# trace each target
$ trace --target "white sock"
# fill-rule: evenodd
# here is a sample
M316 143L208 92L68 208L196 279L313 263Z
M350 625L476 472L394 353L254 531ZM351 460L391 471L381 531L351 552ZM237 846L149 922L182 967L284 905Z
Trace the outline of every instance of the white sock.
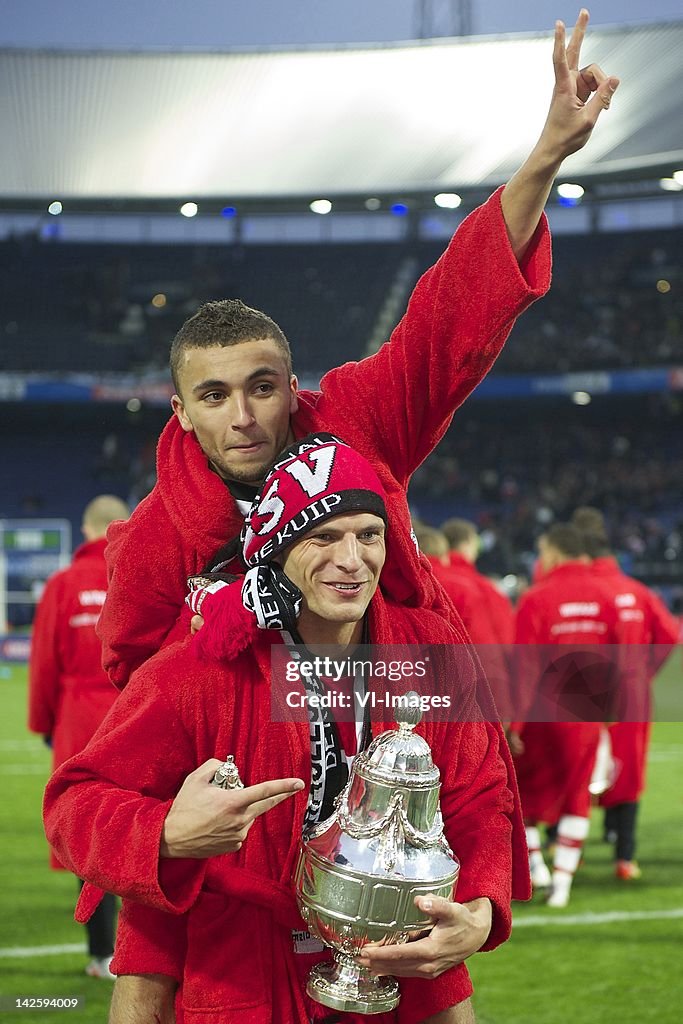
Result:
M574 875L561 870L554 870L552 874L551 887L551 893L547 903L552 906L565 906L568 902Z
M569 876L569 883L571 887L571 878L574 874L580 862L583 844L588 834L590 822L588 818L571 815L563 815L558 823L557 842L553 862L553 870ZM556 880L553 875L553 886Z

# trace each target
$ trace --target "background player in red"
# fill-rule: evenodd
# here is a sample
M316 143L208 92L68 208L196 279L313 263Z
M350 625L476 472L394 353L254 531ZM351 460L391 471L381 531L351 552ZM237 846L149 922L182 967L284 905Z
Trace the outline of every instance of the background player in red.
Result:
M651 682L680 637L680 622L666 607L661 599L645 585L622 572L610 548L603 514L597 509L582 506L573 513L572 521L581 531L593 574L611 590L617 615L619 642L630 646L624 665L629 673L628 683L630 700L622 710L622 720L609 725L614 767L612 785L599 799L605 809L605 833L615 842L615 874L620 880L629 881L639 878L642 872L635 859L636 845L636 824L640 797L644 789L647 757L651 727Z
M577 703L561 707L567 688L562 674L567 667L569 688L594 687L596 683L608 687L612 680L610 665L590 664L590 676L582 676L580 648L617 643L616 616L609 592L594 576L583 553L583 538L577 527L568 524L556 524L545 533L540 553L545 574L541 582L531 587L520 599L516 622L516 645L523 645L515 668L520 717L524 723L521 729L521 746L517 741L517 727L513 726L522 811L526 822L532 880L537 887L551 886L548 904L557 908L566 906L589 826L591 799L589 791L601 729L600 721L576 721ZM558 825L551 878L540 850L539 822ZM553 661L542 647L555 645L573 645L566 662L563 656ZM544 703L544 685L553 687Z
M436 577L452 601L462 620L471 641L476 647L476 655L481 664L492 691L499 714L505 720L508 716L512 704L510 696L510 648L514 627L512 607L503 594L499 595L506 606L504 615L500 615L500 606L490 595L488 587L493 586L487 578L478 573L473 576L451 565L451 553L446 535L441 531L417 522L414 527L419 546L427 558ZM501 632L507 639L501 641ZM509 610L509 628L507 620Z
M488 643L492 641L486 610L482 608L478 590L471 582L457 575L450 567L448 541L442 532L414 520L413 526L419 547L429 563L435 576L453 602L473 643Z
M504 644L512 644L514 633L514 612L510 601L496 586L491 580L477 570L476 561L479 554L479 539L476 526L468 520L457 518L451 518L442 524L441 529L448 541L450 548L449 566L458 577L475 587L479 595L484 615L491 631L487 640L482 642Z
M106 530L113 521L126 519L130 513L127 507L117 496L101 495L92 500L84 509L82 527L85 542L74 553L72 564L54 575L48 580L34 619L29 667L28 729L45 737L53 749L53 770L84 748L113 704L117 693L101 666L102 650L95 629L106 595L107 577L104 554ZM90 960L85 973L95 977L113 978L108 968L114 946L115 898L108 893L87 925ZM51 849L50 862L54 869L64 869Z

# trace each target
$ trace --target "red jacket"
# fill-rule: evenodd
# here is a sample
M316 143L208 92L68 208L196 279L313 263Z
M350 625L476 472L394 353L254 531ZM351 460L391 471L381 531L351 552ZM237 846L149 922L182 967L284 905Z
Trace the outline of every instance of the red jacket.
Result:
M84 748L113 704L117 693L101 666L102 650L95 628L105 598L107 583L104 554L106 541L102 539L83 544L76 551L71 565L52 576L37 607L33 628L29 669L29 695L28 726L32 732L52 737L53 767L57 766ZM53 854L51 861L53 867L61 867Z
M648 646L647 669L652 677L660 668L679 639L681 628L680 622L667 608L661 599L645 585L622 572L616 559L610 557L596 558L590 566L597 579L610 590L613 595L618 618L618 628L620 643Z
M522 595L518 605L515 626L516 661L515 672L517 711L515 719L545 720L542 692L537 689L540 681L552 685L558 682L555 668L546 673L550 648L556 645L570 645L577 650L602 645L612 645L604 657L614 653L612 649L618 642L616 610L609 589L595 577L591 567L578 561L570 561L554 569ZM574 716L567 704L570 719L582 717L581 713L585 708L578 707ZM548 705L549 721L557 718ZM551 702L555 696L548 691Z
M516 717L525 723L522 730L525 751L515 759L523 811L526 821L556 823L563 814L587 817L590 812L590 782L602 726L599 717L604 697L604 715L609 715L613 702L612 686L619 674L612 658L598 659L590 649L598 645L609 645L612 656L618 639L616 614L609 590L595 577L590 566L573 560L553 569L523 595L519 603L516 624ZM548 648L571 645L572 650L553 659Z
M581 645L611 644L617 642L617 618L609 590L595 576L591 566L570 560L547 573L540 582L530 587L519 600L515 624L515 643L550 645L562 644Z
M452 551L449 556L451 568L464 581L471 583L479 592L481 603L481 613L485 620L480 627L486 630L487 640L476 641L483 643L512 644L514 635L514 612L510 600L498 590L494 583L476 569L475 565L458 552Z
M607 807L626 802L636 802L644 788L650 729L650 686L652 679L666 659L679 638L680 624L677 618L671 614L658 596L643 584L623 573L615 558L603 557L594 560L591 567L596 577L611 590L617 611L620 642L631 646L626 661L630 674L629 685L635 687L634 701L623 709L626 720L617 722L609 726L613 763L613 782L609 790L601 795L600 803ZM631 721L639 708L643 709L643 721Z
M94 884L171 915L186 915L188 948L180 947L175 965L162 965L182 981L180 1024L304 1024L313 1010L296 979L300 976L292 946L292 929L306 929L296 910L291 883L307 799L306 789L256 820L240 852L202 860L159 860L159 847L164 819L184 777L207 759L233 753L246 786L274 777L300 777L310 782L310 744L308 722L273 722L271 702L271 644L279 642L278 633L257 632L250 647L227 661L211 662L198 655L196 637L169 648L138 671L90 746L58 771L45 792L46 833L70 867ZM456 896L460 902L487 895L494 905L494 926L484 948L491 949L506 939L510 932L511 828L514 801L500 749L500 735L494 724L471 721L476 684L473 663L462 674L463 705L457 722L421 722L419 730L429 742L442 779L441 804L447 835L462 865ZM386 603L378 592L370 606L369 629L374 643L454 643L453 631L438 614ZM433 980L401 979L402 1000L398 1011L380 1019L410 1024L468 997L471 987L464 963ZM373 722L374 733L392 726Z
M478 589L467 580L461 578L447 566L436 556L425 555L435 577L441 585L452 602L461 619L471 641L475 644L492 642L491 633L487 619L480 614Z
M494 583L476 569L475 565L453 550L449 555L451 573L461 588L467 587L474 595L471 629L469 622L465 622L485 672L489 680L498 711L503 721L507 721L512 715L511 682L511 647L514 635L514 611L508 598L498 590Z

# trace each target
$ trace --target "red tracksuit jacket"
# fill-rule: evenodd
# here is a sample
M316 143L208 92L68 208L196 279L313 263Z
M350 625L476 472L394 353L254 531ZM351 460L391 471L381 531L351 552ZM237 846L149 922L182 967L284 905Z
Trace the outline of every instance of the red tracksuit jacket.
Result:
M461 619L470 639L474 644L494 642L492 637L488 618L482 612L477 588L468 581L461 578L456 574L437 557L425 555L435 577L442 586L451 600Z
M497 589L494 583L476 569L475 565L470 562L462 555L457 552L450 552L450 566L457 575L477 588L481 598L483 614L486 616L489 639L478 642L494 643L507 645L513 643L515 628L515 619L513 607L509 599Z
M54 768L84 748L113 704L118 693L101 667L102 650L95 628L106 595L107 577L104 555L106 541L102 539L83 544L76 551L71 565L52 576L37 607L33 629L29 670L29 700L28 727L32 732L52 737ZM51 863L54 868L62 867L52 854Z
M594 575L612 591L618 618L618 630L621 643L631 645L627 657L628 667L635 675L630 682L641 692L636 695L638 706L645 708L644 721L632 721L629 707L624 708L628 720L613 723L609 728L614 764L614 781L609 790L600 796L600 804L609 807L620 803L637 801L644 788L650 729L650 686L653 678L678 640L680 631L680 622L668 610L659 597L645 585L623 573L615 558L602 557L594 560L591 566Z
M544 674L542 666L548 662L548 651L542 648L557 645L570 645L575 648L618 643L616 614L610 592L594 575L590 566L573 561L555 568L521 597L517 612L515 641L518 646L515 673L518 718L522 721L529 716L521 731L525 752L515 758L523 813L526 821L556 823L564 813L585 817L590 813L589 785L602 726L599 721L572 721L582 710L597 717L599 706L594 705L590 693L586 702L582 703L580 690L568 694L569 703L563 711L563 691L555 689L547 697L535 690ZM555 686L567 679L570 691L575 677L579 687L583 684L580 676L563 676L555 671L544 676ZM610 669L598 668L598 674L605 676L605 687L611 685L616 673ZM601 680L591 676L592 692L599 697Z

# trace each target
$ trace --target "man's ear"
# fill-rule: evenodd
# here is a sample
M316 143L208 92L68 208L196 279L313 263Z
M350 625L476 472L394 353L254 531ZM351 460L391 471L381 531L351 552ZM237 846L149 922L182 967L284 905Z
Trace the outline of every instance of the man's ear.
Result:
M174 413L178 419L184 431L189 432L193 430L193 425L187 414L181 398L176 394L174 394L171 399L171 405Z
M298 389L298 378L293 374L291 375L289 384L290 388L290 416L298 411L299 406L297 393Z

